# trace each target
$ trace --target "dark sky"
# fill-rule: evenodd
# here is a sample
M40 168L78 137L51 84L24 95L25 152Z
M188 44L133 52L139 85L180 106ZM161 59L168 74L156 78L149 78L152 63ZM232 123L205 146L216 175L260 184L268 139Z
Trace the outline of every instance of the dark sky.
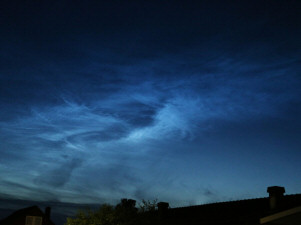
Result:
M79 203L116 203L120 198L146 199L170 202L171 207L266 196L266 186L277 185L285 186L287 193L300 193L301 181L301 100L301 1L284 0L236 1L116 1L1 1L0 18L1 27L0 44L0 195L1 199L14 199Z

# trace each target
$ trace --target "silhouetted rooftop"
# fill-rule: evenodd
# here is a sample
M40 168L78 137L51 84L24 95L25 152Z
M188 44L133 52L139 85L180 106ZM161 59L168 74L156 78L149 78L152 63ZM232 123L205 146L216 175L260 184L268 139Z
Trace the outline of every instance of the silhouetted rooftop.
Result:
M54 224L50 219L46 217L45 213L41 211L41 209L37 206L32 206L30 207L24 208L16 211L9 216L4 219L0 221L0 225L25 225L26 217L27 216L37 216L42 217L42 225L54 225Z
M184 224L188 225L201 224L225 224L260 224L260 218L285 210L293 208L301 205L301 194L295 194L293 195L284 195L281 200L281 205L280 203L276 210L271 210L270 205L270 198L268 197L242 200L223 202L192 206L175 208L170 208L165 218L165 224Z

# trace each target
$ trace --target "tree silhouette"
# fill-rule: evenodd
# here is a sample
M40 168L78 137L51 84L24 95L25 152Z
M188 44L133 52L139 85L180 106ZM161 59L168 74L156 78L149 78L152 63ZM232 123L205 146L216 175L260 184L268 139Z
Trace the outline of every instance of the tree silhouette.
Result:
M76 215L75 218L70 218L68 217L66 222L65 225L111 225L118 224L116 220L115 214L115 210L113 206L105 204L101 206L98 210L94 211L90 209L83 210L79 210Z
M130 199L121 199L121 201L116 207L106 204L102 205L99 209L94 211L90 209L82 210L78 211L74 218L67 218L65 225L143 225L160 224L158 215L156 209L156 200L151 202L151 201L142 200L142 202L139 206L139 209L135 207L137 201Z

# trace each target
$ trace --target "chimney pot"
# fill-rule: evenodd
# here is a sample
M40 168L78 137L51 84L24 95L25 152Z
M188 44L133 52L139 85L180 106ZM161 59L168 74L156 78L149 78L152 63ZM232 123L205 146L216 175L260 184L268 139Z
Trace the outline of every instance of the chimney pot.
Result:
M267 192L269 193L269 197L270 209L272 210L276 210L280 208L281 207L281 203L284 192L285 194L285 189L284 187L276 186L272 186L267 188Z
M160 202L156 204L158 205L157 206L159 211L166 210L168 209L169 205L169 203L165 202Z
M160 219L164 219L168 217L168 213L169 203L165 202L159 202L158 204L157 202L158 211Z

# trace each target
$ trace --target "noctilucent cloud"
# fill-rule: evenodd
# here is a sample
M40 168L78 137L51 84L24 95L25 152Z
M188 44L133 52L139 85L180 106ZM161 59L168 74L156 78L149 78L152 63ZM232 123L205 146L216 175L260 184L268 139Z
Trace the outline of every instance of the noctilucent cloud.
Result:
M116 203L122 198L145 199L169 202L172 207L266 196L266 187L274 185L285 186L287 193L301 193L301 178L301 100L301 1L240 1L236 2L216 1L97 1L79 2L59 1L53 2L1 3L0 98L0 198L5 199L15 199L77 203Z

